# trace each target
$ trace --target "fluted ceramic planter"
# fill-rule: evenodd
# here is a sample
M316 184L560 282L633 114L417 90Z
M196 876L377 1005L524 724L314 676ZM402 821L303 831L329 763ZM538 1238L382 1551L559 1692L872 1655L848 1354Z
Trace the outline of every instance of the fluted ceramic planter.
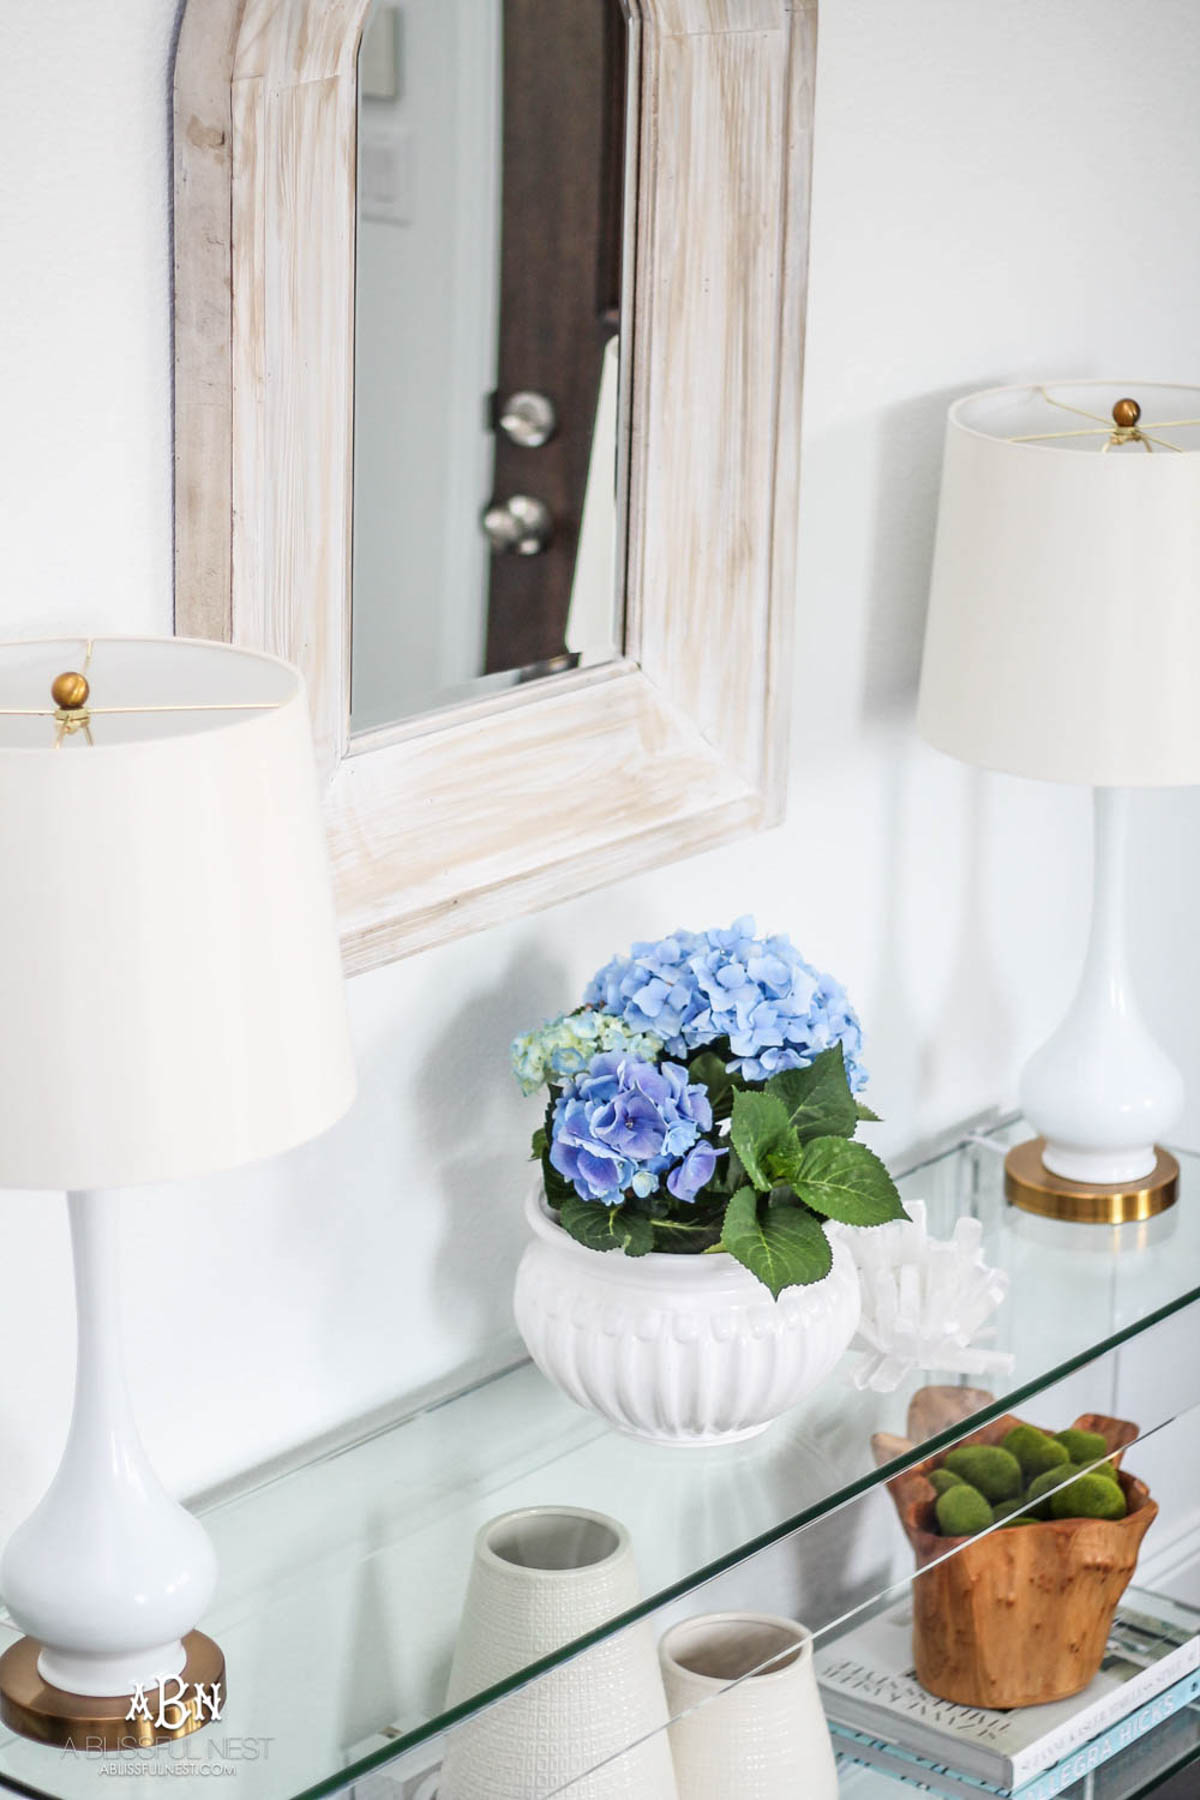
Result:
M854 1260L838 1226L829 1227L834 1266L823 1282L785 1289L778 1301L742 1266L724 1252L692 1256L655 1253L633 1259L619 1252L597 1253L578 1244L562 1229L538 1192L526 1203L532 1238L518 1270L514 1306L518 1328L537 1367L569 1397L631 1435L672 1446L710 1446L754 1437L821 1383L849 1344L859 1322L860 1292Z
M801 1625L772 1615L727 1613L688 1619L666 1633L659 1651L671 1720L670 1736L679 1800L837 1800L838 1784L834 1754L815 1679L811 1634Z

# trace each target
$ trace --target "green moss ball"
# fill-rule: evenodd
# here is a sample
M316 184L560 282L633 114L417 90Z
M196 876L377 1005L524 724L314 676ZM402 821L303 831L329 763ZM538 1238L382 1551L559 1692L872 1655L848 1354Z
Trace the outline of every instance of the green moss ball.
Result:
M1075 1518L1120 1519L1126 1515L1127 1505L1124 1494L1120 1486L1095 1473L1085 1473L1072 1482L1064 1489L1051 1497L1050 1504L1053 1517L1060 1519Z
M986 1498L977 1490L963 1481L940 1494L936 1504L937 1521L942 1534L949 1537L969 1536L983 1530L993 1523L994 1514Z
M1052 1516L1050 1500L1042 1497L1080 1473L1075 1465L1067 1463L1043 1472L1030 1483L1025 1496L1025 1503L1031 1515L1038 1519L1048 1519Z
M955 1448L945 1457L945 1466L975 1488L988 1500L993 1502L1021 1496L1023 1485L1021 1465L1013 1454L1000 1446L974 1445Z
M949 1469L939 1468L934 1470L929 1474L928 1478L939 1496L953 1486L963 1485L963 1478Z
M1022 1511L1000 1521L1001 1529L1007 1529L1014 1527L1032 1525L1038 1521L1029 1513Z
M1084 1465L1098 1461L1107 1456L1108 1450L1107 1440L1099 1433L1073 1428L1055 1434L1057 1441L1066 1449L1069 1461L1078 1465Z
M1009 1432L1003 1440L1003 1446L1017 1458L1024 1476L1027 1481L1048 1470L1067 1464L1070 1459L1065 1445L1033 1426L1021 1425Z
M1068 1463L1054 1469L1045 1471L1032 1481L1027 1490L1026 1497L1027 1501L1033 1501L1082 1472L1074 1464Z

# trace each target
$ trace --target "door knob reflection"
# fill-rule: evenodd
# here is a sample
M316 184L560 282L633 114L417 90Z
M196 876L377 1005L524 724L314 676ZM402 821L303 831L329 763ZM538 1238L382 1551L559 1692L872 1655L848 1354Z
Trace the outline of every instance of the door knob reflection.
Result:
M483 514L482 525L494 554L514 554L530 556L542 553L549 544L552 533L552 515L543 501L529 495L515 495L506 501L493 503Z
M557 417L554 405L545 394L529 390L521 390L510 395L501 405L498 426L511 443L523 448L534 449L544 446L553 435L557 427Z

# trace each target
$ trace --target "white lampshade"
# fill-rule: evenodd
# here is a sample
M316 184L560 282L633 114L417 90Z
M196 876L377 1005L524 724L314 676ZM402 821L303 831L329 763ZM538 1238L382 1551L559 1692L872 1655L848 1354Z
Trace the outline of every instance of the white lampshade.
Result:
M0 1186L67 1189L106 1188L204 1174L268 1157L323 1132L347 1109L354 1092L342 973L303 685L297 671L270 657L203 641L96 639L87 668L92 745L79 730L55 747L58 725L44 710L58 672L81 668L88 649L79 639L0 645Z
M920 733L935 746L974 765L1024 776L1107 787L1200 783L1200 474L1200 427L1173 422L1200 420L1200 388L1128 382L1074 382L994 389L958 401L950 410L918 717ZM1112 406L1125 395L1137 400L1152 453L1138 440L1102 450L1112 431Z

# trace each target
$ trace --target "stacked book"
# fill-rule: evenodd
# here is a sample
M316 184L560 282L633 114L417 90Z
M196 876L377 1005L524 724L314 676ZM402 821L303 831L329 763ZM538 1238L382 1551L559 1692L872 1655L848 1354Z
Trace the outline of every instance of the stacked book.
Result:
M816 1651L816 1671L838 1754L956 1800L1051 1800L1200 1698L1200 1612L1170 1598L1131 1588L1116 1616L1101 1669L1087 1689L1065 1701L1002 1712L961 1706L931 1696L917 1681L911 1658L912 1611L909 1597Z

